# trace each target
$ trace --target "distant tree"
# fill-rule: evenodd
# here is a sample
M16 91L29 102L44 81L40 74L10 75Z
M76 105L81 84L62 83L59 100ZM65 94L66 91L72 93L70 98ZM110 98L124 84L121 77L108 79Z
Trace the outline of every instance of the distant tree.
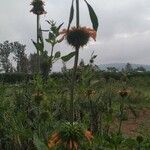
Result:
M119 70L114 67L107 67L107 71L110 72L117 72Z
M134 70L137 72L146 72L146 69L142 66L138 67Z
M30 53L29 60L29 73L31 74L35 74L37 71L37 66L38 64L37 63L38 55L35 53L31 54Z
M14 59L17 63L17 70L16 68L17 72L22 73L28 73L28 59L26 53L25 55L25 50L26 46L22 44L21 44L18 42L14 42L13 45L13 52L15 56Z
M13 71L13 67L11 63L9 58L11 53L13 50L13 43L8 42L10 41L6 41L2 43L0 43L0 61L2 69L5 73L12 72Z
M125 72L129 73L133 72L133 69L131 64L129 63L127 63L124 70Z

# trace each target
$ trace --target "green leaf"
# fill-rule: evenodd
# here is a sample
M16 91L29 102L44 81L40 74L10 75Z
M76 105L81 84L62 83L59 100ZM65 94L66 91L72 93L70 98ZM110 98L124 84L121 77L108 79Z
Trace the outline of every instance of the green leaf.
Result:
M43 49L44 47L44 43L42 31L41 27L40 25L39 32L39 36L40 34L39 39L41 43L42 45L43 43Z
M70 15L69 20L68 29L69 29L71 24L73 20L74 14L74 7L73 3L74 5L74 0L72 0L72 3L70 11Z
M54 42L50 39L45 39L46 41L47 42L51 44Z
M49 38L50 40L55 38L55 35L53 33L49 32Z
M71 58L75 56L75 52L76 51L72 52L65 56L61 57L61 59L65 62L69 61Z
M58 58L62 55L61 54L60 51L56 52L54 58Z
M44 44L39 42L40 43L36 43L36 42L32 40L33 43L36 49L42 52L43 52L44 48Z
M37 149L38 150L48 150L48 147L41 141L37 135L38 134L34 134L34 143Z
M61 27L62 27L64 23L60 24L57 28L58 32L59 31Z
M97 31L99 25L97 16L94 10L89 3L85 0L84 0L86 3L88 7L90 17L93 27L94 30Z

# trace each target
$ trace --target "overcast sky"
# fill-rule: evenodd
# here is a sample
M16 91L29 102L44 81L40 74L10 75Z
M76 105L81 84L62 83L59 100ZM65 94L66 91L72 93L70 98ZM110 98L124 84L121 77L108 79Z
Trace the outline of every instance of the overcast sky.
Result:
M120 63L118 62L128 63L126 62L141 64L150 64L150 0L87 0L92 6L97 14L99 21L100 26L99 27L97 37L97 42L91 41L88 46L83 49L81 49L80 58L83 58L87 63L89 59L92 52L94 51L98 56L96 60L96 64L113 63ZM18 41L23 44L27 45L26 51L28 54L36 51L32 44L31 39L36 39L36 16L29 12L31 8L30 4L31 0L0 0L0 43L6 40L13 41ZM45 0L46 8L47 14L42 16L41 19L42 28L48 29L48 24L44 21L47 20L52 19L58 22L58 24L64 22L64 29L68 21L70 6L72 0ZM83 0L79 0L81 1L80 9L81 13L81 25L91 27L90 21L87 8ZM62 54L66 54L72 50L70 46L67 45L65 41L57 46L55 50L60 50ZM60 62L55 64L54 70L57 70L58 66L60 69ZM45 49L50 49L47 45ZM46 39L47 35L44 35ZM68 64L71 65L71 62Z

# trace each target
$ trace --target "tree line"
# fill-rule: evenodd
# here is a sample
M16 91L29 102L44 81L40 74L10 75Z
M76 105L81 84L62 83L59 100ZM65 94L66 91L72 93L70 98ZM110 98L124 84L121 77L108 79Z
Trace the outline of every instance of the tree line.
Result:
M34 74L36 70L37 60L37 54L35 53L31 54L28 56L27 57L26 50L26 45L24 45L16 41L14 42L5 41L2 43L0 43L0 73L21 73Z

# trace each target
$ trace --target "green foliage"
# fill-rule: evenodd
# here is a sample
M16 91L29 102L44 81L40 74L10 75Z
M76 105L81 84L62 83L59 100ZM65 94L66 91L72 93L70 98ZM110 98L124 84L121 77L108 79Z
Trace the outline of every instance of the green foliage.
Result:
M37 43L36 42L32 40L33 43L36 49L42 53L44 50L44 45L43 40L39 40L41 41Z
M63 123L60 128L60 131L59 132L62 140L65 141L69 141L71 139L75 141L80 142L80 141L83 137L84 128L83 130L83 128L79 123L75 122L74 122L72 126L72 124L68 122L69 123Z
M71 24L73 20L74 14L74 0L72 0L72 4L70 10L70 14L69 18L68 29L69 29Z
M48 150L48 148L44 143L44 142L40 140L38 136L35 134L34 137L34 143L36 146L37 150Z
M61 55L62 54L58 51L59 52L56 52L54 57L55 59L60 57Z
M33 80L33 75L26 74L22 73L6 73L4 74L0 74L0 82L12 84L16 83L20 83L25 81L28 82L29 80Z
M98 23L98 19L95 13L95 12L89 3L85 0L84 0L86 3L88 7L90 17L93 27L93 28L96 32L98 29L99 24Z
M65 56L61 57L61 59L65 62L69 61L72 57L74 57L76 52L72 52L70 53Z

